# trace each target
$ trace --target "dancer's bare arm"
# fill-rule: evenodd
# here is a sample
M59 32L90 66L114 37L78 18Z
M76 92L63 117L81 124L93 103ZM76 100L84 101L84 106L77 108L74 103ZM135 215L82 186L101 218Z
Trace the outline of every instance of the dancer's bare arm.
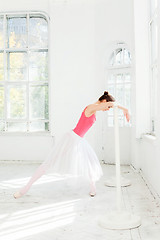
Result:
M129 123L130 119L130 115L128 109L118 104L117 103L118 108L124 111L123 112L123 113L126 118L126 119Z
M92 104L88 105L85 111L85 115L88 117L89 117L93 114L97 112L95 111L106 111L110 109L111 108L113 108L115 103L113 102L102 102L104 103L96 104ZM118 108L124 111L123 112L123 113L129 123L130 119L130 115L128 109L118 104L117 103Z
M95 111L106 111L110 109L111 108L113 108L114 104L113 102L103 102L99 104L92 104L88 105L85 111L85 115L88 117L95 113L97 112Z

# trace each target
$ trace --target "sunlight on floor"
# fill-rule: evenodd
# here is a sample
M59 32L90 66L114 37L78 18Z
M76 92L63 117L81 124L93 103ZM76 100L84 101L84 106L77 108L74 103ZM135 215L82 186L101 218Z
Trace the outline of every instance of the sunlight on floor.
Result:
M29 181L30 177L26 177L28 178L22 178L14 179L3 181L0 182L0 187L1 189L20 188L22 187ZM38 181L33 184L35 185L43 184L47 183L51 183L52 182L64 180L70 178L68 177L64 177L57 175L53 174L55 175L49 175L45 176L45 175L39 179L38 180Z
M70 224L75 220L76 214L74 206L81 199L77 199L75 200L67 201L59 203L51 204L50 204L43 206L31 208L27 210L17 211L13 213L8 214L4 214L0 216L0 239L5 240L10 240L10 239L14 240L23 239L24 237L33 236L34 234L38 234L47 231Z
M122 167L122 172L127 173L129 178L132 182L131 186L127 188L123 188L123 194L122 198L126 209L142 217L142 223L141 227L135 229L123 231L113 231L100 227L98 223L99 219L112 210L115 210L115 189L104 186L105 177L112 176L115 171L115 167L110 165L102 165L104 176L97 184L97 194L95 198L90 198L88 191L88 186L86 180L71 178L61 178L53 174L45 175L35 183L39 186L31 188L31 192L22 198L18 199L13 199L13 193L16 187L18 188L24 186L28 180L28 177L35 166L27 166L20 168L18 164L13 167L8 164L0 168L0 176L1 180L0 189L0 240L67 240L71 239L76 240L127 240L159 240L160 220L159 206L156 201L150 193L146 184L139 174L131 170L129 166ZM17 174L17 168L20 173L21 174Z

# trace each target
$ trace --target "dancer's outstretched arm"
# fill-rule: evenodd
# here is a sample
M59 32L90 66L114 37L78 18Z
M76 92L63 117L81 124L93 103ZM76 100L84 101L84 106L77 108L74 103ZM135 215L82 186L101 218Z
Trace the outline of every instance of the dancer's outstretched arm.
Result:
M105 102L101 102L101 104L98 104L98 101L97 103L88 105L85 111L85 115L88 117L89 117L93 114L97 112L95 111L105 111L109 110L109 109L114 107L115 103L117 105L119 109L123 110L123 113L129 123L130 119L130 117L128 109L122 106L115 102L116 103L112 102L107 102L103 101Z
M104 102L97 101L96 103L88 105L85 111L85 114L88 118L89 117L93 114L94 114L98 111L106 111L110 109L111 108L113 108L114 104L113 102L108 102L104 101Z
M117 103L118 108L124 111L123 112L123 113L126 118L126 119L129 123L130 119L130 115L128 109L118 104Z

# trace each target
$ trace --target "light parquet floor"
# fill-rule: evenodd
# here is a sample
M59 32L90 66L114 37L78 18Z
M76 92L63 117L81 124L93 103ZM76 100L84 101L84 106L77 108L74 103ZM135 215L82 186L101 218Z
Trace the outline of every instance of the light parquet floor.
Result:
M121 169L123 175L131 180L132 186L122 188L122 200L124 209L141 217L142 225L136 229L126 230L110 230L103 228L98 224L100 219L116 209L116 192L115 188L105 186L104 181L115 174L115 167L111 165L102 164L104 175L97 184L97 194L93 199L89 195L89 185L83 179L67 178L50 175L44 176L36 182L26 196L20 199L14 200L13 193L25 184L38 165L36 164L25 164L19 163L15 164L2 164L0 170L0 240L89 240L160 240L160 208L159 201L155 199L139 173L136 172L128 166L122 166Z

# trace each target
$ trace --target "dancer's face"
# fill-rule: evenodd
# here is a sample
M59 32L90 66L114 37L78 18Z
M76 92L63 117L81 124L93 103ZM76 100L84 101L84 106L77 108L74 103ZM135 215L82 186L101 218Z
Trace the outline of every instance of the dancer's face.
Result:
M111 108L113 108L113 103L111 101L109 105L108 103L106 107L103 111L107 111ZM107 101L105 99L101 101L102 104L107 103Z

